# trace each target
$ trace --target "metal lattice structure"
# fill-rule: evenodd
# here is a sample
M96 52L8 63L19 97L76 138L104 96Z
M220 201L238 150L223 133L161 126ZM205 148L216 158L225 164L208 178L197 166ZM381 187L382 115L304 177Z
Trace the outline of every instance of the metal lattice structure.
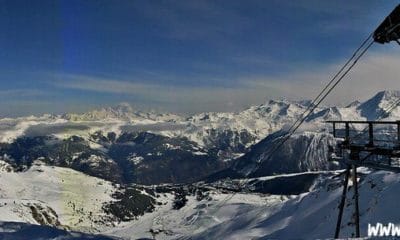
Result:
M337 140L337 145L331 149L331 159L338 162L346 167L341 200L339 206L339 211L335 233L335 238L339 238L343 213L347 192L348 184L351 176L354 188L354 207L355 233L356 237L360 237L359 210L359 200L357 174L357 167L361 166L381 170L391 171L400 173L400 166L397 160L400 158L400 121L326 121L332 124L332 134Z

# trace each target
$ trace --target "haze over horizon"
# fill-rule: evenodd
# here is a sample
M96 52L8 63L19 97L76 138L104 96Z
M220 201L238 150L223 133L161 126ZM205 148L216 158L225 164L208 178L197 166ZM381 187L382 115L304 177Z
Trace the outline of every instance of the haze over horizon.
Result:
M398 1L347 1L323 2L315 0L303 0L294 2L270 1L117 1L63 1L49 1L0 0L0 44L2 48L0 62L0 117L48 113L80 112L125 102L140 109L154 109L166 112L190 113L206 111L236 111L250 105L261 104L267 99L281 98L296 99L312 99L358 46L396 5ZM397 45L380 45L376 44L331 95L324 104L345 104L355 100L364 100L385 89L400 89L399 77L400 49Z

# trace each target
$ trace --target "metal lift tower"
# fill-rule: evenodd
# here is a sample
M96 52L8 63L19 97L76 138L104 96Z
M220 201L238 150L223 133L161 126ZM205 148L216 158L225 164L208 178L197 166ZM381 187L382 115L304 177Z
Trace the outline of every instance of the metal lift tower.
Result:
M335 233L335 238L339 238L343 213L347 192L348 185L350 177L352 178L354 193L354 206L355 236L360 238L360 226L359 221L360 217L359 210L359 200L357 174L357 167L362 166L375 169L391 171L400 173L400 165L396 158L400 158L400 121L327 121L332 124L333 136L339 139L336 149L332 149L332 159L337 161L342 165L346 166L342 195L339 206L339 211ZM379 130L377 134L375 130Z

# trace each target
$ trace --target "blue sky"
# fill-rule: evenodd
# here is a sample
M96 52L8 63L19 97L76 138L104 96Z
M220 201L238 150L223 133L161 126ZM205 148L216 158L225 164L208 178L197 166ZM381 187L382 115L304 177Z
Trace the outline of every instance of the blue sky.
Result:
M45 1L0 0L0 117L45 113L80 112L93 108L127 102L138 108L188 113L202 111L234 111L253 104L260 104L267 99L283 97L296 99L311 98L329 79L336 69L396 5L397 1L344 0L330 1L308 0L289 1L269 0L180 1L114 0ZM355 74L360 78L370 77L369 70L374 67L396 66L399 48L391 46L375 46L361 71ZM364 97L360 94L356 79L352 85L345 85L342 92L333 96L329 101L335 103ZM366 89L367 94L383 88L399 88L393 84L398 73L389 69L381 71L389 72L387 86L382 84Z

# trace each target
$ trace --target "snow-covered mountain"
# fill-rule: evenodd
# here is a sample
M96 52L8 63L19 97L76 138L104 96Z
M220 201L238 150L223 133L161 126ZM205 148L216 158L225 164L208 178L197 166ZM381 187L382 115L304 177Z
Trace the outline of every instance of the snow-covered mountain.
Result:
M128 103L121 103L113 107L108 107L97 110L95 110L81 114L75 114L71 113L63 114L62 118L72 121L111 121L115 120L124 121L128 121L134 123L138 122L142 124L147 123L161 122L178 121L182 119L182 117L175 114L167 113L157 113L153 111L149 112L143 112L138 110L134 110Z
M398 105L398 103L400 96L400 91L396 91L390 90L392 91L383 91L378 93L372 98L359 105L357 108L361 115L362 116L369 120L373 120L383 116L384 119L391 116L398 117L400 113L398 109L394 109L390 116L385 115L386 111L394 106Z
M354 102L345 107L329 107L316 109L307 119L298 131L280 147L279 151L270 151L277 145L279 145L280 140L285 137L285 133L284 129L269 135L262 140L250 147L250 150L241 157L237 159L231 169L240 175L247 176L262 176L274 174L297 172L334 169L340 168L340 166L334 165L329 161L329 154L328 148L337 145L330 132L330 126L323 121L330 120L396 120L400 119L400 113L398 105L400 104L400 91L384 91L378 93L370 99L362 103ZM375 137L382 137L386 138L389 136L380 136L377 132Z
M308 131L300 134L296 134L285 142L285 144L281 146L279 150L273 151L269 151L269 149L274 149L285 135L273 134L251 147L251 150L242 157L236 160L232 168L240 173L244 176L255 176L255 177L286 173L313 171L336 169L340 166L338 166L329 161L328 148L335 145L335 140L330 133L322 132L310 132Z
M272 100L239 112L215 112L201 113L190 116L181 116L174 114L146 113L134 110L126 104L79 114L49 115L0 119L0 229L0 233L17 228L29 228L30 225L15 225L14 222L45 225L62 235L66 230L134 239L140 238L173 239L181 238L208 239L290 238L293 234L305 239L331 237L336 216L336 208L341 189L337 175L341 173L340 167L328 161L328 148L336 144L325 120L361 120L382 119L399 120L400 112L396 105L400 100L400 91L384 91L363 102L354 102L344 107L318 107L291 138L277 151L270 151L285 134L289 126L301 116L312 102L305 101ZM382 172L369 173L366 169L360 169L363 173L360 180L360 191L374 200L362 199L363 232L367 221L395 221L396 214L385 214L381 202L385 204L396 196L385 191L386 187L396 189L400 178L397 174ZM342 226L344 235L351 236L353 224L349 221ZM311 223L305 228L301 227L304 221ZM351 212L347 212L346 219L350 219Z
M200 143L205 144L207 136L212 135L211 130L229 130L235 132L246 131L253 137L252 141L259 141L270 133L280 129L286 124L290 124L295 119L305 110L309 102L293 102L286 100L272 100L261 105L251 107L240 112L214 112L202 113L187 117L176 115L177 114L134 111L128 104L121 104L114 107L110 107L79 114L74 114L70 113L57 116L53 115L45 115L38 117L31 116L12 119L1 119L1 127L2 142L7 141L11 141L17 137L30 133L34 130L36 125L42 126L44 124L50 127L48 134L52 134L63 133L67 134L72 130L77 134L86 135L88 132L114 130L118 132L125 130L130 130L134 131L141 130L155 132L165 135L172 136L185 136ZM114 128L103 126L111 124L115 125ZM65 132L60 131L60 127L65 127ZM246 142L247 145L253 142ZM53 127L58 129L51 129Z
M304 113L310 105L310 101L271 100L257 106L253 106L240 112L214 112L202 113L187 117L172 114L146 113L134 110L128 104L124 104L80 114L49 115L24 117L13 119L0 119L0 126L0 154L9 156L18 162L23 158L28 162L40 157L45 158L47 163L56 163L61 166L74 166L78 170L85 165L96 166L93 161L103 161L97 166L108 166L126 177L123 178L137 179L137 177L125 176L124 169L147 169L151 165L165 165L165 156L180 153L183 159L207 159L207 161L200 160L210 169L217 171L228 166L234 166L235 170L248 174L253 166L265 161L254 176L261 176L266 174L330 169L327 159L326 146L334 143L324 121L335 119L349 119L356 120L375 119L379 116L394 119L400 116L400 111L395 108L387 117L383 112L395 105L400 98L400 91L382 91L363 103L354 102L345 107L318 107L297 132L275 156L269 156L269 149L281 138L284 131ZM168 170L165 174L171 177L164 178L168 181L192 181L188 179L179 177ZM66 154L62 147L70 145L55 143L68 141L72 139L79 140L72 143L75 147ZM58 146L63 156L56 152L49 153L50 147ZM85 171L99 177L106 175L96 171ZM151 141L140 140L140 136L153 136ZM165 166L170 169L172 161ZM70 160L64 161L66 156L70 156ZM150 179L147 183L157 183ZM223 162L218 166L217 161ZM127 146L134 143L136 146Z
M81 114L45 115L38 117L34 116L0 120L0 154L9 156L19 163L23 157L28 162L40 157L45 158L46 162L64 166L72 166L78 170L84 168L86 173L96 176L107 176L107 169L113 169L117 177L108 179L142 179L141 174L137 175L139 170L143 171L151 166L166 166L166 168L155 167L153 171L165 171L166 177L156 180L150 179L145 182L152 183L159 181L192 181L193 178L178 177L174 161L165 162L168 155L181 156L176 159L187 159L189 163L203 162L206 170L198 178L204 177L211 169L217 171L224 167L233 166L237 172L250 174L251 171L258 171L253 176L260 176L275 173L297 172L301 171L331 169L331 165L327 163L326 145L334 144L324 120L351 119L355 120L376 119L378 115L395 119L400 113L396 108L388 117L383 112L394 105L399 99L400 91L382 91L363 103L354 102L345 107L318 107L291 139L274 156L270 156L268 151L282 136L285 130L303 114L310 105L310 101L271 100L260 105L251 107L242 111L222 113L216 112L202 113L187 117L170 114L146 113L134 110L127 104L121 104L115 107L104 108ZM137 169L128 176L124 169ZM256 165L260 165L258 170L250 170ZM199 165L188 164L189 169ZM107 166L104 174L99 170ZM151 141L146 140L148 136L153 136ZM79 140L68 144L72 139ZM73 144L74 148L67 148ZM207 159L206 161L193 159ZM59 151L54 151L58 146ZM68 155L69 160L65 161Z

